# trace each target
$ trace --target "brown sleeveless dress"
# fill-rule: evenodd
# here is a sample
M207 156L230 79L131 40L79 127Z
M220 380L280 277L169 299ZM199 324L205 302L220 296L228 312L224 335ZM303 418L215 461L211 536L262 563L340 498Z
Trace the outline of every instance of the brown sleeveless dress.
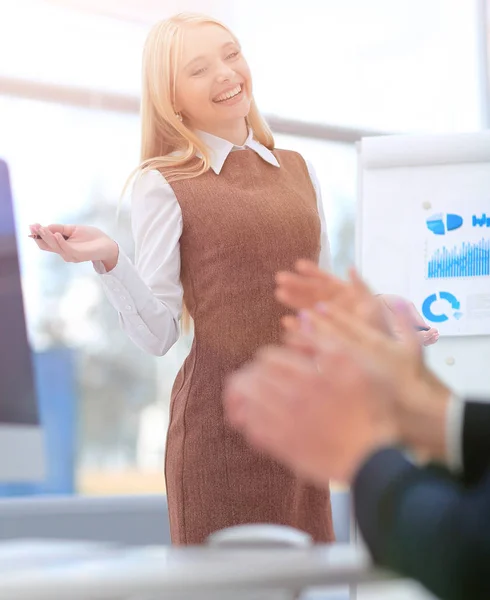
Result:
M277 271L291 268L298 258L318 260L320 248L320 224L315 193L305 162L299 154L288 151L274 151L281 168L271 166L251 149L232 151L218 176L211 170L200 177L171 183L182 211L183 231L180 241L182 281L185 301L194 322L195 334L191 351L175 381L171 402L171 413L166 452L166 480L172 543L177 544L200 544L215 531L234 525L252 523L272 523L289 525L308 532L320 543L334 540L329 492L304 483L280 464L249 447L242 436L227 425L222 402L222 390L225 377L251 359L260 346L279 342L281 333L280 318L287 312L274 298L274 278Z

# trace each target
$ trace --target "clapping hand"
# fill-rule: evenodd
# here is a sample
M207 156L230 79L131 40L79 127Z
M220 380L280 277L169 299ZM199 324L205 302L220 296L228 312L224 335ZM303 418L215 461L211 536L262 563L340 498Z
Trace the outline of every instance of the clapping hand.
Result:
M438 340L439 335L436 329L428 327L412 303L398 296L392 295L386 295L374 296L353 269L350 273L350 281L343 281L332 274L322 271L314 262L302 260L296 264L295 272L281 272L277 274L276 279L277 284L276 295L277 299L289 308L297 310L314 308L319 302L333 303L344 308L347 312L360 317L366 322L383 331L397 335L394 316L394 312L399 304L405 303L413 327L417 332L417 337L422 345L434 344ZM286 317L283 323L288 330L296 329L299 325L295 317Z

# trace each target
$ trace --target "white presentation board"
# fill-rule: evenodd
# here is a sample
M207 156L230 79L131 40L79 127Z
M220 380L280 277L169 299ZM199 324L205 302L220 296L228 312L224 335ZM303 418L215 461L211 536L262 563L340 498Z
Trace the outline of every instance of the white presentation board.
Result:
M428 323L440 330L441 340L428 350L428 360L437 373L462 393L490 394L490 131L471 134L373 137L363 139L358 146L359 156L359 192L357 234L357 260L360 271L377 292L399 294L413 301Z

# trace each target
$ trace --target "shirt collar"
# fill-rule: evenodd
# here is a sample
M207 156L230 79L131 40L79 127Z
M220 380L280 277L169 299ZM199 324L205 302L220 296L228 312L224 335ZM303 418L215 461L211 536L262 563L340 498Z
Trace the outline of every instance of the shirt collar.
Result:
M219 175L228 156L233 151L248 148L254 151L266 162L276 167L280 166L278 161L271 151L253 138L253 133L251 130L243 146L236 146L232 143L224 139L203 131L196 130L195 133L206 145L210 151L211 167L214 172Z

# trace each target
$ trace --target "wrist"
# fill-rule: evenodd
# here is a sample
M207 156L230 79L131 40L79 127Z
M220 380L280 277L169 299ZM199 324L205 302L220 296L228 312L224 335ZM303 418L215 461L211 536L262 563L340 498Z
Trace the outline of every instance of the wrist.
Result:
M417 385L407 386L407 398L398 414L401 442L427 461L445 462L447 454L447 412L451 394L450 390L431 374Z
M384 449L399 445L399 433L396 424L391 420L387 420L377 424L373 429L369 438L358 444L357 449L352 459L345 470L343 481L348 484L352 483L363 466L372 456Z
M106 271L109 272L113 270L117 264L119 255L119 248L118 243L111 239L107 251L106 255L101 261Z

